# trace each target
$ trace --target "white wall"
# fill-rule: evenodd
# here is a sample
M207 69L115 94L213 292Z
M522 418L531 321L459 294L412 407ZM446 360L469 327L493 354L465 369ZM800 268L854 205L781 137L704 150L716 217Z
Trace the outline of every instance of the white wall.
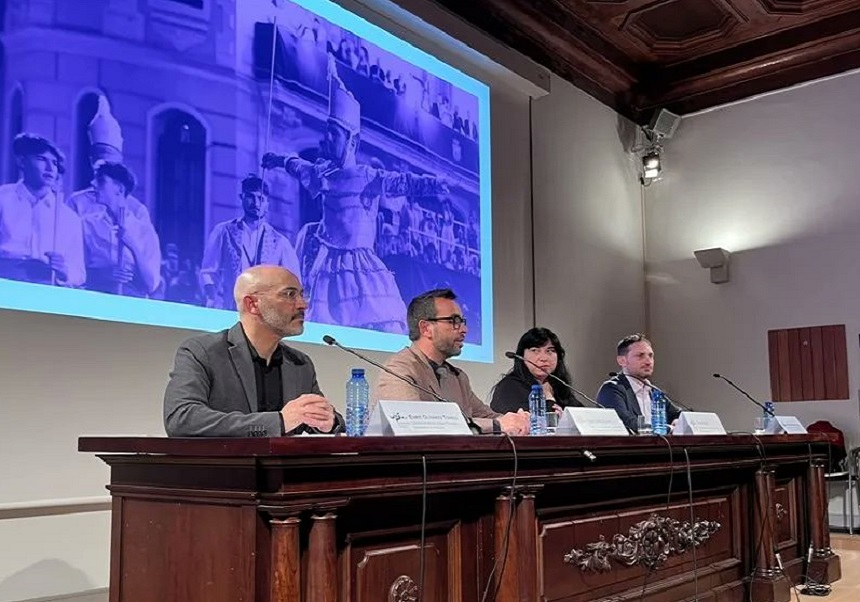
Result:
M657 355L657 379L682 402L719 412L727 429L750 429L758 410L710 374L723 372L761 401L770 398L767 341L768 329L846 323L847 332L850 400L777 404L780 412L795 414L805 423L826 418L842 429L854 444L860 443L858 407L860 312L856 309L860 288L857 233L860 222L860 194L857 184L860 165L860 75L854 73L683 119L675 138L666 143L666 171L663 179L646 189L647 265L651 328ZM711 285L708 271L697 266L693 250L720 246L732 252L730 283Z
M620 337L645 328L641 194L635 165L625 146L631 131L630 123L567 82L553 76L551 94L534 102L535 271L537 323L556 332L568 352L568 366L579 388L592 397L610 370L616 370L615 346Z

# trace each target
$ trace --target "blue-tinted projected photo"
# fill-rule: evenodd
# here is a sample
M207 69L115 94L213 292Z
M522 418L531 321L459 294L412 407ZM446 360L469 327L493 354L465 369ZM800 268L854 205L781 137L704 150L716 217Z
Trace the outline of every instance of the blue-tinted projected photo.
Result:
M3 143L0 153L4 185L0 186L0 307L205 330L221 329L236 320L232 288L238 273L255 264L280 264L300 275L310 302L304 341L317 342L328 332L346 344L393 351L406 343L406 305L413 296L430 288L453 287L470 326L462 359L492 361L492 301L489 139L489 88L326 0L149 0L137 2L8 0L2 17Z

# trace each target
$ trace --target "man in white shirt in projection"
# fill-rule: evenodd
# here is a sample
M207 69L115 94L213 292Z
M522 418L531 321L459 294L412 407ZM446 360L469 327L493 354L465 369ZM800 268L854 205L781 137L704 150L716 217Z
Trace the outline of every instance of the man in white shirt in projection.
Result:
M86 279L81 221L75 213L58 199L58 192L61 188L61 177L64 171L64 157L53 143L37 134L21 133L13 141L13 149L22 178L16 183L0 186L0 278L71 287L82 286Z
M134 297L158 297L162 282L160 273L161 263L160 241L152 223L148 208L132 194L137 180L123 161L123 140L120 125L112 114L107 98L100 95L97 113L89 124L90 159L94 172L92 185L71 195L66 202L82 218L88 289Z
M269 191L267 183L255 174L250 174L242 180L240 198L244 216L217 224L209 235L204 252L200 277L208 307L231 309L234 303L232 293L235 281L239 274L252 267L259 265L271 265L283 267L295 274L299 274L299 265L294 248L286 237L275 229L268 221Z
M96 164L93 185L95 201L81 212L84 231L85 254L88 277L87 289L135 297L150 297L161 284L161 256L158 238L145 206L131 196L135 186L135 176L121 163L101 161Z
M359 102L338 77L334 56L329 56L329 115L320 159L313 163L295 155L283 156L272 153L265 153L261 164L264 169L282 167L314 197L322 201L322 217L320 222L307 224L298 235L296 245L301 266L302 280L308 292L310 308L307 316L309 321L406 334L406 308L393 274L376 254L377 216L381 197L432 196L449 193L447 184L434 176L388 171L357 162L361 126Z

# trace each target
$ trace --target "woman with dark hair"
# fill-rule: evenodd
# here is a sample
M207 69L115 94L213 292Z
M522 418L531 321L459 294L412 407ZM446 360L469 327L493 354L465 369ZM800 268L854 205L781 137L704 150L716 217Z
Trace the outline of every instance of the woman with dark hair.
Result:
M576 406L582 405L567 388L547 375L552 374L566 383L570 383L570 375L564 361L565 353L556 334L545 328L537 327L529 330L521 336L516 349L516 354L526 358L527 363L515 358L513 369L499 381L494 388L490 405L493 410L500 413L515 412L520 409L529 410L528 396L534 383L542 386L547 400L547 411L553 411L555 407Z

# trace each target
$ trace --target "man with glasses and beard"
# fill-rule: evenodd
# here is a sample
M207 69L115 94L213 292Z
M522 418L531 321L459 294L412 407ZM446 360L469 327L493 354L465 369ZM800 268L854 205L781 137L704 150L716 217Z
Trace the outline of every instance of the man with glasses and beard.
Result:
M216 224L208 238L201 266L200 277L206 300L206 306L227 309L232 305L231 291L240 272L256 265L274 265L283 267L295 274L299 275L299 264L294 248L287 238L268 223L269 191L268 184L255 174L250 174L242 180L240 198L244 216Z
M308 356L284 344L282 338L302 334L304 327L304 316L308 306L299 280L293 273L279 266L255 266L245 271L235 280L234 297L240 321L229 330L195 336L180 344L164 397L164 422L167 435L177 437L209 436L214 437L241 437L294 435L304 433L331 433L342 429L343 419L320 392L313 364Z
M413 381L419 386L432 391L441 397L456 403L467 417L473 420L483 433L497 433L504 431L512 435L526 435L529 430L529 414L523 411L501 414L492 410L475 395L465 372L451 365L447 360L461 353L468 329L461 309L452 290L448 289L437 289L419 295L410 302L407 312L409 335L412 345L389 358L385 366L393 372ZM406 401L437 401L433 397L384 372L379 377L376 399Z

